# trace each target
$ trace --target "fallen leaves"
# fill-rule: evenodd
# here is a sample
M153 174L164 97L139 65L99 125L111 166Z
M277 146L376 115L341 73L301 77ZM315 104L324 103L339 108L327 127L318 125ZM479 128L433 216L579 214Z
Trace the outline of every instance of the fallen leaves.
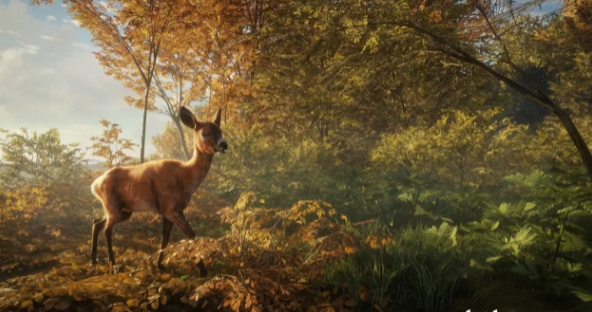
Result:
M343 311L352 307L343 302L352 302L346 298L335 301L335 296L313 296L316 300L307 299L306 305L301 298L311 295L308 290L321 274L326 262L357 251L356 242L338 221L348 219L337 214L327 203L301 202L289 209L267 209L252 207L261 202L253 197L246 197L238 207L221 211L223 221L231 224L233 230L228 234L216 239L202 237L195 240L182 240L168 247L165 256L166 271L162 272L157 269L154 262L158 254L116 246L117 265L112 268L103 262L90 266L88 256L88 242L68 245L76 247L57 256L59 264L46 273L40 273L11 279L0 286L0 305L0 310L5 311L48 309L67 311L84 307L90 310L133 311L144 311L172 305L186 305L212 311L218 308L223 311L303 311L318 304L318 311ZM127 230L120 238L137 229L130 226ZM159 223L143 224L149 227L156 227ZM33 244L27 249L34 250L40 245ZM99 252L105 253L104 246L100 246ZM208 275L202 276L207 267ZM137 244L135 239L130 245Z

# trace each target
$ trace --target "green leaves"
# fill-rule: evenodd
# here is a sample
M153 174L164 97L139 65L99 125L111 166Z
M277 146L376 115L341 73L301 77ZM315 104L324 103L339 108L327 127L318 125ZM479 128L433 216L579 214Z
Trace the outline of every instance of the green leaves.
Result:
M511 175L504 177L504 180L510 182L515 183L522 187L533 188L537 187L538 185L547 184L551 181L551 176L544 173L541 169L536 169L527 174L523 174L519 173Z
M30 185L38 186L57 181L68 183L76 183L82 176L84 172L82 154L77 145L66 145L61 143L58 129L50 129L45 133L39 134L35 131L30 133L25 127L19 131L6 133L4 138L0 138L0 147L3 153L3 161L7 162L1 165L0 182L5 189L16 189L23 186Z
M527 276L529 279L533 280L537 280L541 278L541 277L533 262L527 258L526 258L523 263L520 263L515 266L511 271L521 275Z
M531 228L522 228L512 237L504 239L505 245L501 246L503 250L508 249L512 249L515 256L520 257L521 250L535 243L536 234L530 234Z
M451 240L452 246L456 246L457 244L457 228L455 225L454 227L449 225L449 223L444 222L438 227L433 226L427 230L427 233L436 236L437 239L442 238L446 238Z

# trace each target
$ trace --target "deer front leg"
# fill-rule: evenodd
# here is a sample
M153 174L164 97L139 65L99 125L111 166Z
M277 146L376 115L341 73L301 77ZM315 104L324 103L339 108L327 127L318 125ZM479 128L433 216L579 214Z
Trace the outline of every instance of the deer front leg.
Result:
M195 232L192 229L182 213L174 211L168 215L169 218L175 225L181 229L186 236L190 239L194 239L196 236ZM202 260L200 260L197 265L201 277L205 277L208 273Z
M164 249L165 249L169 242L171 232L173 227L173 223L168 219L165 217L163 217L162 239L160 253L157 260L157 266L160 270L164 270L165 269L162 263L164 253Z
M173 211L166 217L171 221L186 235L188 239L194 239L196 236L195 232L192 229L183 214L175 211Z

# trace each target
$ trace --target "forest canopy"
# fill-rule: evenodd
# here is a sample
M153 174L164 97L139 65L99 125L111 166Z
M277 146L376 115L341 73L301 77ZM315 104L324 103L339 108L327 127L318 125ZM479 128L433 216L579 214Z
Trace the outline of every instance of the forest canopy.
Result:
M3 162L0 171L0 249L15 248L19 254L0 261L4 275L63 260L53 271L22 276L1 283L0 308L32 310L42 307L64 310L87 306L121 311L155 309L163 305L239 311L351 311L360 308L381 312L407 306L411 311L444 312L479 304L493 310L501 297L515 291L527 293L512 303L525 309L587 311L592 301L592 190L592 4L591 0L563 1L542 16L531 12L546 1L358 0L192 0L103 1L65 0L70 15L92 34L96 58L106 72L134 92L122 102L144 111L142 138L123 138L125 131L104 116L102 137L92 137L91 154L104 159L103 168L90 171L78 145L61 145L58 128L39 134L26 131L2 133ZM91 220L100 214L100 204L90 195L90 182L108 168L164 159L190 160L194 149L193 130L183 126L178 110L188 106L199 120L210 120L219 109L223 111L221 128L230 148L225 155L217 156L206 180L190 203L188 216L200 239L180 242L167 248L166 260L174 269L167 273L157 272L152 264L157 246L144 245L161 232L153 216L141 216L128 227L121 226L118 274L103 264L87 268ZM171 120L152 141L157 153L144 156L146 115L164 112ZM211 269L207 278L199 278L194 265L201 258ZM542 294L553 299L535 307L525 304ZM141 151L139 160L128 156L137 146ZM51 5L52 1L32 0L32 4ZM49 244L42 257L34 254Z

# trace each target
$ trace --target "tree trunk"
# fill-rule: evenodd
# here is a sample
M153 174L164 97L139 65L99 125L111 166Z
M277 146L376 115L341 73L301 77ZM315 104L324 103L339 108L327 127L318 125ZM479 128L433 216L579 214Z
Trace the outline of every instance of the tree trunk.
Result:
M143 114L142 128L141 143L141 148L140 163L144 163L145 149L145 137L146 131L147 115L149 98L151 81L150 79L147 83L144 101Z
M187 161L191 159L192 155L189 152L186 143L184 135L183 128L180 121L180 117L177 113L177 115L173 115L173 119L177 127L179 133L180 139L180 143ZM183 106L183 80L181 75L179 78L179 86L178 105L179 107Z
M173 119L177 128L179 134L180 140L180 144L184 153L186 160L190 160L192 156L189 152L185 139L183 128L181 124L180 119L177 115Z
M160 40L156 45L152 37L150 43L151 44L148 59L147 75L143 76L146 88L144 100L143 115L142 131L141 142L141 148L140 163L144 163L145 145L145 138L149 98L152 80L153 80L156 63L161 42Z

